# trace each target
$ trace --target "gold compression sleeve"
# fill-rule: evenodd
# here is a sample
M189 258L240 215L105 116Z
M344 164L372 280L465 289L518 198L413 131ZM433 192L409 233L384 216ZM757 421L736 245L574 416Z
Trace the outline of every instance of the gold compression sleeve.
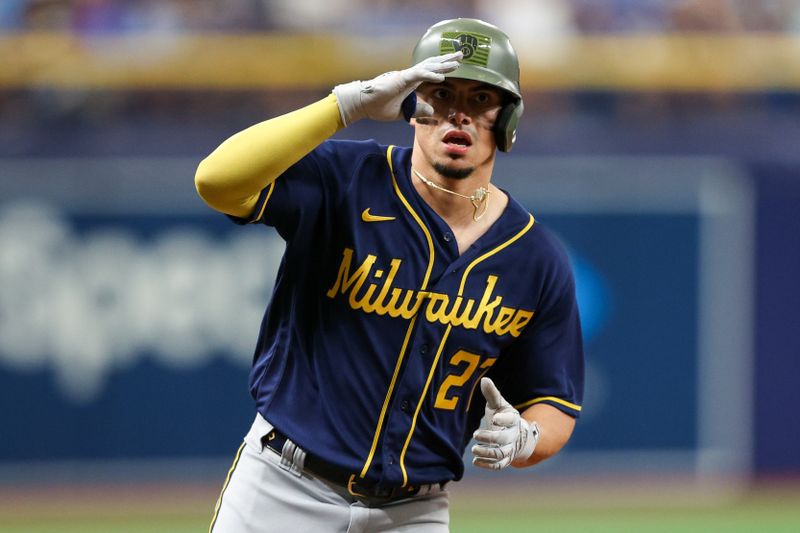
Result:
M331 94L326 98L300 109L254 125L228 138L199 164L195 177L195 183L198 193L207 204L218 211L240 217L247 217L252 213L261 191L291 166L343 127L335 95Z

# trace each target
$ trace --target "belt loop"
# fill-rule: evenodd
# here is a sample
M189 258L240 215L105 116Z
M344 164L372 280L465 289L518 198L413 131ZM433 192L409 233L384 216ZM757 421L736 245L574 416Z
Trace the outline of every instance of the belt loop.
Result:
M281 467L288 471L297 477L301 477L303 472L306 453L292 441L287 439L282 448L280 463Z
M265 447L269 445L269 443L276 438L276 433L274 429L273 429L268 433L260 438L260 445L259 453L263 453Z

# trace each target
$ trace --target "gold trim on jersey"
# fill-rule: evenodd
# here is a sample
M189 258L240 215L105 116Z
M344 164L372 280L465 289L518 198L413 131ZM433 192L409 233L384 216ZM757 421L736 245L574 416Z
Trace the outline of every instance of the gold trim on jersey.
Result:
M406 352L409 340L415 324L417 317L414 317L409 324L391 380L389 387L382 406L377 426L374 435L372 444L366 461L360 473L361 478L365 477L374 458L374 456L382 430L388 406L394 390L402 361Z
M423 290L427 287L434 263L435 256L432 236L420 216L416 213L402 193L397 182L393 167L392 157L392 153L394 146L388 146L386 155L391 173L393 187L397 195L401 201L417 223L425 236L429 251L429 257L428 266L420 289Z
M582 407L573 403L567 401L556 397L548 396L534 399L514 406L515 409L520 410L532 406L532 405L548 401L556 403L562 405L579 412L581 411Z
M267 194L257 217L251 219L251 223L256 222L261 219L266 209L267 204L269 201L274 190L275 184L273 180L267 187L268 189Z
M468 275L474 266L505 248L520 238L533 226L535 221L533 215L529 214L529 220L525 227L521 231L504 243L490 251L477 258L466 268L459 288L458 294L460 297L463 293L464 286Z
M420 397L412 420L412 424L406 439L400 458L400 465L403 476L403 487L409 482L405 465L405 456L416 425L416 421L433 376L437 367L440 356L453 324L451 322L444 334L429 372L427 381ZM463 297L463 291L468 275L477 264L494 255L516 241L533 227L534 217L530 215L529 221L524 228L508 240L472 261L463 274L459 289L457 300ZM533 315L532 311L514 310L518 313L510 317L519 316L520 313L528 313L524 317L516 336L520 335L522 327L528 323ZM498 277L489 275L487 279L487 288L481 301L482 306L487 299L487 292L491 295L489 284L492 289ZM483 331L490 333L487 329L489 317L487 316ZM497 320L503 315L503 310L510 309L502 306ZM494 300L502 301L502 297L498 297ZM481 315L476 312L476 317ZM468 327L465 322L464 327ZM513 320L512 324L517 322Z
M420 289L417 293L417 301L419 305L415 302L413 307L414 311L410 316L406 313L398 312L403 318L411 320L408 327L379 416L370 451L360 474L361 479L365 477L373 460L383 427L386 414L406 352L411 335L416 323L416 312L427 294L425 290L429 281L435 259L432 236L419 216L414 210L403 195L398 185L393 166L392 155L394 146L387 147L386 156L391 176L393 188L396 194L417 223L425 236L429 251L428 265ZM400 260L393 260L387 279L389 283L385 284L387 292L400 264ZM366 275L358 274L359 280L348 279L351 285L355 280L359 287L363 284ZM410 302L404 300L400 308L407 310ZM341 278L343 286L345 282L340 268L340 274L337 278L337 284ZM335 285L327 295L332 298L331 293L335 294ZM357 290L353 290L350 295L350 300L354 298ZM363 311L370 312L369 308L365 306ZM358 273L364 267L366 263L359 267ZM375 259L372 260L368 267L369 270ZM380 295L385 297L386 293L381 291ZM342 287L343 292L347 289Z
M428 376L413 416L411 426L406 438L403 448L400 455L399 462L403 478L402 488L406 486L408 482L408 475L405 466L405 456L416 426L417 419L428 391L434 374L438 365L439 360L447 339L453 326L448 326L441 340L435 355L434 360L430 368Z

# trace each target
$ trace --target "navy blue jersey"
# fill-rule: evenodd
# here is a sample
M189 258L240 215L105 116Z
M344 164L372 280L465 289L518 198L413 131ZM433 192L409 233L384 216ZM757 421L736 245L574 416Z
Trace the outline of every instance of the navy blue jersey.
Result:
M262 324L250 377L250 389L260 413L307 452L370 480L393 486L459 479L463 473L462 454L482 416L485 402L476 386L483 375L492 377L503 395L521 411L540 401L578 417L583 391L583 352L573 279L564 248L520 205L511 198L502 216L461 256L450 228L419 196L410 180L410 148L383 147L375 142L327 141L290 168L262 193L251 220L234 219L238 222L259 222L274 227L287 243L273 293Z

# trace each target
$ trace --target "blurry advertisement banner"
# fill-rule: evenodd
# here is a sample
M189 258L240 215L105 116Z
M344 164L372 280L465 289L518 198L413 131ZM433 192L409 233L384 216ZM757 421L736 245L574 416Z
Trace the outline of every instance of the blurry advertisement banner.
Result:
M520 158L499 162L498 176L519 176L508 180L508 189L523 200L540 222L554 229L566 243L573 260L587 356L586 396L581 420L565 453L541 467L556 473L582 473L602 471L619 474L642 472L704 476L748 474L751 466L752 442L752 343L754 204L752 184L741 167L726 160L695 158Z
M128 158L124 159L0 160L0 389L0 467L33 461L146 460L229 457L249 424L254 409L247 393L246 377L261 318L283 250L283 243L269 227L237 227L201 204L191 180L198 161L177 158ZM512 156L498 160L497 181L565 242L574 265L587 352L587 388L581 422L565 452L541 468L544 473L618 473L622 472L747 475L751 459L751 417L753 209L750 185L737 166L724 160L693 158L541 158Z

